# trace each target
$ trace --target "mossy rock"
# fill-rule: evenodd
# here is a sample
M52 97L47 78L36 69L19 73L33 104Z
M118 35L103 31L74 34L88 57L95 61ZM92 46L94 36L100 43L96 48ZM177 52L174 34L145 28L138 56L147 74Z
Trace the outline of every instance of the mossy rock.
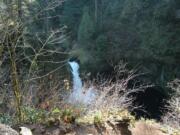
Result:
M70 57L74 57L79 59L81 63L82 64L86 63L90 60L89 59L88 53L87 53L82 49L74 49L76 50L72 50L70 53Z
M127 110L123 110L113 109L112 110L98 111L99 110L90 112L84 116L77 119L76 122L79 123L91 124L100 123L104 123L109 121L114 122L121 122L125 121L130 123L128 124L133 124L135 120L134 116L132 116Z

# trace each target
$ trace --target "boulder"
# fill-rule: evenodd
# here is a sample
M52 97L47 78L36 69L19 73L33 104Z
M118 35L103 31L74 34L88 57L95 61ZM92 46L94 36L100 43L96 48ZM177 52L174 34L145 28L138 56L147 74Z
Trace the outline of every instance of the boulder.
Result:
M19 135L17 131L16 131L9 126L2 124L0 124L0 135Z

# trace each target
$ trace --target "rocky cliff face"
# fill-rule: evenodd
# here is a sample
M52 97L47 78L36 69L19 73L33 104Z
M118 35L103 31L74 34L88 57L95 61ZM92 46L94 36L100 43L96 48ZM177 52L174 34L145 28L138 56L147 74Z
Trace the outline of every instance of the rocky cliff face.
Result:
M84 124L62 124L50 126L49 127L44 125L29 125L31 126L25 125L33 130L33 135L180 135L178 134L173 134L163 133L159 125L152 125L141 121L135 122L134 126L132 127L129 126L129 121L118 121L114 122L110 121L108 121L104 123L88 124L82 123Z
M29 124L17 125L16 124L15 129L21 127L26 127L32 131L33 135L180 135L180 129L177 130L168 128L164 125L162 125L153 120L149 120L143 119L137 121L127 110L110 110L106 111L93 111L79 117L72 121L68 121L66 117L65 121L63 121L57 117L50 118L46 120L45 119L45 123L33 124ZM17 132L8 126L1 124L0 125L0 135L19 135Z
M57 125L53 125L49 126L40 124L28 125L23 125L31 129L33 133L33 135L180 135L178 131L176 132L166 133L168 132L163 131L161 126L157 124L153 123L147 123L144 121L138 121L134 123L134 124L130 126L129 120L126 119L114 121L107 121L103 123L92 123L94 124L86 123L68 123L58 123ZM19 135L17 132L8 126L1 124L0 125L0 135Z
M63 122L57 119L52 120L48 122L50 124L46 124L24 125L24 126L29 128L33 131L33 135L180 135L178 134L170 134L163 132L162 128L159 124L154 121L141 120L137 121L135 119L132 115L129 114L127 110L111 110L109 111L102 111L104 112L99 111L95 112L91 112L84 116L78 118L74 121L70 123Z

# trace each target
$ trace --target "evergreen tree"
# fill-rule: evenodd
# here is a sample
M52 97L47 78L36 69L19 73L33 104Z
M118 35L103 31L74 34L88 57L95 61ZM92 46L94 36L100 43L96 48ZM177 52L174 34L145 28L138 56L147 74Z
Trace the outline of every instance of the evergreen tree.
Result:
M81 21L81 18L83 14L83 7L89 5L90 5L91 0L67 0L63 5L62 17L61 20L62 24L66 25L68 28L68 29L71 33L72 38L77 38L77 33L79 25Z
M88 7L84 7L84 10L80 25L79 24L78 37L78 41L81 46L85 48L89 48L91 46L88 46L92 39L94 32L95 32L94 23L89 13L89 11Z

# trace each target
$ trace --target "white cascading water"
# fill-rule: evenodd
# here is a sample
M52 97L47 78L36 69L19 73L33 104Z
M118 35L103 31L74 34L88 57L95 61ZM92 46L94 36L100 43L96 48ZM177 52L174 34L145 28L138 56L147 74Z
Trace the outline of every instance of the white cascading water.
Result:
M77 103L77 102L88 105L92 103L91 102L95 99L95 94L92 88L86 89L88 90L83 90L83 87L81 79L79 75L79 64L77 62L73 61L74 62L69 62L70 67L71 65L71 70L73 77L73 90L69 98L69 101L73 103Z

